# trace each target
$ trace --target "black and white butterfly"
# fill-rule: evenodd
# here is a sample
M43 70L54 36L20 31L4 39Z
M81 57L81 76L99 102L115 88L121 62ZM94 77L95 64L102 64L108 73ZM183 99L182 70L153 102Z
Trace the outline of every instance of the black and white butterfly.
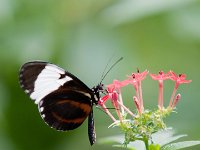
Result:
M38 106L39 111L42 118L49 126L57 130L65 131L74 129L80 126L88 116L88 133L90 144L93 145L96 140L96 136L93 115L93 104L97 105L100 98L100 94L106 92L103 87L102 81L113 66L123 58L120 58L107 72L102 78L101 83L91 89L75 76L69 72L53 64L46 62L38 61L34 61L26 63L21 67L19 75L19 80L21 88L23 89Z

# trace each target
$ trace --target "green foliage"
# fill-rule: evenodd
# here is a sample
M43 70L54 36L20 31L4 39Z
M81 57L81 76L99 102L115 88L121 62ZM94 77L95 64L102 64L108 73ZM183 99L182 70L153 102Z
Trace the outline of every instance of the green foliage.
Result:
M190 147L197 145L200 145L200 141L184 141L182 142L172 143L162 147L161 150L176 150L185 148Z
M160 150L160 145L156 144L157 145L152 144L149 146L149 150Z
M174 142L177 140L181 138L187 136L185 135L174 135L174 131L170 128L167 128L169 129L159 131L153 134L152 133L152 138L150 142L154 142L151 144L149 144L148 150L176 150L193 146L198 145L200 144L200 141L190 141ZM118 143L122 145L113 145L116 147L122 147L123 142L124 138L124 135L119 135L115 136L109 137L102 139L101 139L99 143L103 144L108 143ZM147 150L142 142L135 141L133 142L132 142L127 145L123 148L131 149L142 150ZM154 143L156 144L153 144Z

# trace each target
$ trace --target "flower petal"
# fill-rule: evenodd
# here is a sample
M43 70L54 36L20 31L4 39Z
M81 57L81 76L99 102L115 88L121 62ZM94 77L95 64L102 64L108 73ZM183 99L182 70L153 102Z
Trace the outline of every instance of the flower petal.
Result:
M108 99L109 97L109 95L106 95L102 97L98 102L98 104L102 106Z

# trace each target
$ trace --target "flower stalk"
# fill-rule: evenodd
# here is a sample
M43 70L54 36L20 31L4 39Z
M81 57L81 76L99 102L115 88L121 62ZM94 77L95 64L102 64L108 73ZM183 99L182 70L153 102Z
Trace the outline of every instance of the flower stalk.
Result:
M143 141L144 141L146 150L149 150L149 144L148 140L150 140L148 138L144 138Z

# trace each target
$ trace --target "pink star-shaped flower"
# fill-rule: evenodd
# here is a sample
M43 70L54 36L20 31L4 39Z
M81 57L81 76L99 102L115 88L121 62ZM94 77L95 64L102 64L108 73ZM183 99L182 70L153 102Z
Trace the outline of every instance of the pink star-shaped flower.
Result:
M115 119L112 115L108 110L106 107L105 102L109 99L111 100L112 104L114 107L121 122L122 122L122 118L119 107L118 100L118 93L115 89L115 88L114 84L110 84L112 85L107 86L107 94L101 98L98 102L98 103L111 118L112 120L116 120Z
M143 71L145 72L139 73L139 69L137 73L132 73L132 75L130 76L128 76L128 80L124 80L123 82L132 84L134 87L137 92L138 90L138 85L140 82L140 81L144 80L146 76L148 73L148 71L147 70Z
M185 83L189 83L193 80L186 80L186 75L185 74L181 74L177 75L172 71L170 71L171 74L170 79L174 81L176 81L176 86L180 86L178 85Z
M112 84L107 85L108 92L109 91L117 90L119 93L122 86L123 87L129 84L129 82L125 80L124 81L114 80Z
M153 80L164 80L169 79L170 72L169 72L165 74L164 73L163 71L160 71L158 75L156 74L150 74L150 76L151 76Z
M171 76L170 77L171 80L175 81L175 85L170 101L169 106L172 107L175 95L178 88L180 84L187 83L189 83L193 80L186 80L186 75L185 74L181 74L177 75L172 71L170 71Z
M161 71L157 74L150 74L151 78L154 80L158 80L159 82L159 92L158 96L159 94L158 99L158 105L159 109L162 109L163 107L164 102L163 95L163 84L164 86L163 82L164 80L169 79L170 72L166 73L166 74L162 71Z
M138 72L136 73L132 73L132 76L128 76L130 80L132 80L133 83L138 82L144 80L146 76L148 73L148 72L146 69L144 72L140 73L138 69Z
M139 102L138 104L140 105L140 106L142 112L144 108L143 105L142 90L141 81L145 79L147 74L148 74L148 71L146 70L141 73L140 73L138 69L137 73L132 73L132 76L128 76L128 80L123 81L126 82L128 82L133 85L136 91L136 96Z

